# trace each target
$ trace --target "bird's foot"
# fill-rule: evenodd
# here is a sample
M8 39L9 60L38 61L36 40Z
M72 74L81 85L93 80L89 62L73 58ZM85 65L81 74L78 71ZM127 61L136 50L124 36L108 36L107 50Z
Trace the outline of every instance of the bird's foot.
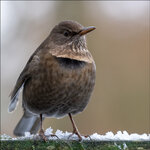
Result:
M80 142L81 140L82 142L83 137L82 139L82 136L86 138L89 138L91 140L93 139L89 136L91 135L82 135L78 132L74 132L70 135L69 135L68 139L75 134L78 136Z
M48 140L44 133L44 131L45 130L41 129L40 128L39 135L45 142Z
M91 135L82 135L86 138L89 138L91 140L93 139L89 136Z
M73 130L72 134L70 135L69 135L68 139L75 134L78 136L79 140L79 141L83 141L82 140L81 134L76 130Z

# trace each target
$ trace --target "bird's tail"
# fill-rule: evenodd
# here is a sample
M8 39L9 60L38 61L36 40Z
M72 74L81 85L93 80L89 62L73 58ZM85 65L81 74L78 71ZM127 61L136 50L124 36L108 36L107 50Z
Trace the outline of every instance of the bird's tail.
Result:
M32 134L36 134L39 129L40 125L40 118L38 116L34 116L34 115L26 111L25 111L22 117L17 125L14 130L14 135L19 136L24 136L25 132L30 132Z

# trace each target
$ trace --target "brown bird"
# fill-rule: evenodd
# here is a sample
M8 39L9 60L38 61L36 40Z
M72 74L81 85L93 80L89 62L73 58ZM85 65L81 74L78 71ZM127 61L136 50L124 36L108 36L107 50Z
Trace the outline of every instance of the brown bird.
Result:
M82 112L87 105L90 99L95 83L95 78L96 70L95 63L90 52L88 50L86 43L85 35L96 28L92 26L88 27L84 27L78 23L73 21L62 21L57 25L53 28L50 34L45 40L36 50L32 55L28 61L25 67L21 73L11 94L11 101L9 105L9 112L12 112L15 108L18 101L18 97L20 89L23 88L23 96L22 105L24 110L24 114L14 130L14 134L17 136L21 136L28 131L32 133L36 133L40 129L39 133L45 140L44 131L42 125L42 120L46 117L54 117L59 118L64 116L69 115L71 121L73 126L73 134L75 134L79 137L80 141L82 138L78 130L72 117L72 115Z

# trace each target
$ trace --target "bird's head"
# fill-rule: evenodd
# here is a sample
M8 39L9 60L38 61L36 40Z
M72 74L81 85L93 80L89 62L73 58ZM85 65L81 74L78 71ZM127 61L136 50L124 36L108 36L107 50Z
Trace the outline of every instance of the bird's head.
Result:
M79 60L83 60L88 59L84 57L92 57L90 56L85 56L90 54L87 48L86 43L85 35L95 29L96 28L92 26L88 27L84 27L80 24L74 21L63 21L61 22L53 28L49 36L49 44L51 51L51 53L57 57L62 57L74 59Z
M76 45L81 44L81 46L87 46L85 45L86 43L85 37L84 35L91 31L95 29L96 28L92 26L90 27L84 27L80 24L76 22L72 21L62 21L64 22L60 22L59 24L55 26L51 32L50 36L52 41L57 45L69 45L73 44Z

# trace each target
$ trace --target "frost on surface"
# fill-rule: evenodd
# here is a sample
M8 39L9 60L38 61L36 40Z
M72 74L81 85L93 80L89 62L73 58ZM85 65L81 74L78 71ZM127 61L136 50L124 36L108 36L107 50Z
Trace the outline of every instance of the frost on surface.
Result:
M83 140L88 140L105 141L150 141L150 134L146 134L146 133L140 135L135 133L129 135L127 131L120 132L122 131L118 131L115 135L113 132L108 132L104 135L101 135L97 133L95 133L86 138L83 136L82 135ZM78 138L76 134L72 135L72 133L70 132L64 132L60 130L58 130L54 133L53 134L53 130L51 127L45 130L45 136L50 140L58 139L67 140L78 140ZM25 132L25 136L15 138L11 137L10 136L5 134L1 135L0 139L3 140L17 140L34 139L40 139L39 135L38 134L34 135L29 133L31 132ZM57 136L52 136L55 135Z

